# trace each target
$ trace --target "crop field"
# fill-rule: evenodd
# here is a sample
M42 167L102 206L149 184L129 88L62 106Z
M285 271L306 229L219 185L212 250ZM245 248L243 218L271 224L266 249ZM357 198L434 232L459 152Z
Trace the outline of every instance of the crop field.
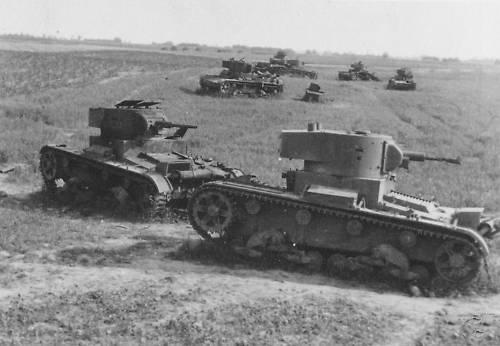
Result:
M305 129L308 122L320 122L325 129L363 130L390 135L407 150L423 151L433 156L460 157L462 165L433 162L411 162L409 171L398 172L399 191L436 199L445 206L483 206L488 214L500 214L500 65L406 61L363 56L364 62L384 81L380 82L346 82L336 80L338 71L347 69L352 57L338 56L304 57L319 74L317 82L326 93L321 103L313 104L299 101L311 80L284 76L285 92L275 98L222 98L197 94L199 75L220 71L220 59L197 52L196 56L144 50L113 50L43 51L43 47L36 51L0 50L0 167L18 166L11 174L0 174L0 187L8 196L0 199L0 344L196 344L267 345L275 344L410 345L500 344L500 297L496 280L490 288L465 297L412 298L384 283L366 283L237 261L231 264L211 253L194 256L179 252L186 242L196 242L198 236L182 218L148 223L109 213L87 215L49 202L42 193L37 153L44 144L52 143L84 148L94 130L87 128L88 108L113 105L124 99L160 100L170 121L198 125L187 134L190 151L239 168L272 185L282 185L281 172L300 166L298 162L278 159L279 134L282 129ZM418 86L415 92L385 90L386 82L403 65L411 66ZM499 244L492 244L492 279L500 278Z

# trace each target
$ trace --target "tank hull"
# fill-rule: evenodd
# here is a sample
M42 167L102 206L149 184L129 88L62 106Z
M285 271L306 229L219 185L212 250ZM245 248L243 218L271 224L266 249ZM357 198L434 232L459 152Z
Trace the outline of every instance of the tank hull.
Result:
M293 77L302 77L302 78L306 77L313 80L317 79L318 75L316 71L303 69L304 68L299 68L276 64L269 64L265 63L256 66L255 69L260 72L265 73L270 73L278 75L289 75Z
M202 92L217 95L223 97L227 97L240 95L259 96L265 96L278 94L283 92L283 84L277 80L275 82L268 79L259 79L226 78L214 75L207 75L200 78L200 87Z
M402 80L390 79L387 86L387 89L400 90L416 90L416 84L414 81L410 80Z
M299 195L285 190L265 186L228 181L208 183L199 188L189 203L188 212L191 223L200 235L207 239L219 238L225 241L247 246L254 241L257 234L273 234L272 239L281 238L279 246L273 243L273 248L288 253L295 251L302 251L321 255L321 261L327 266L332 263L331 258L340 255L356 260L359 264L374 266L390 264L396 267L399 276L408 279L414 267L423 267L429 275L441 277L447 281L457 283L469 282L476 276L483 260L488 254L488 247L482 238L472 230L439 222L414 219L392 213L339 203L339 196L329 199L324 196L319 199L314 196ZM373 253L380 248L391 249L392 253L402 258L400 261L382 260ZM211 208L210 200L219 200L217 208ZM341 197L348 200L349 195ZM269 238L264 243L269 244Z
M164 154L150 154L135 150L122 152L122 158L118 160L108 147L92 146L84 150L73 149L65 146L47 145L40 150L40 167L46 189L50 192L56 192L61 188L70 193L82 188L96 192L112 191L128 197L132 202L136 203L140 212L147 216L153 216L161 214L171 205L179 206L184 205L195 189L204 183L212 180L233 178L242 173L237 170L228 169L216 163L208 162L202 162L198 163L190 157L175 152Z

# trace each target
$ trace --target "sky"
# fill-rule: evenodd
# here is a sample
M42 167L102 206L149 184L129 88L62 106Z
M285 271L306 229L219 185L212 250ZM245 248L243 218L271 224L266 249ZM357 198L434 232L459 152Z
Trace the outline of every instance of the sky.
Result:
M500 58L500 1L413 1L409 0L391 1L369 0L215 0L0 0L0 34L15 33L52 36L64 38L120 38L124 41L136 43L161 43L169 41L176 43L195 43L222 46L241 45L291 48L297 51L311 50L363 54L387 54L397 57L419 57L425 55L465 59L474 58Z

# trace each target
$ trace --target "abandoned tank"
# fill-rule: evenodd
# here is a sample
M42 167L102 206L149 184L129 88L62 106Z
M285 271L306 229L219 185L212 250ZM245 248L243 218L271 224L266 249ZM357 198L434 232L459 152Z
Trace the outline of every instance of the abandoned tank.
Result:
M158 107L159 102L148 102L140 100L126 100L117 104L112 108L89 108L88 126L101 129L99 135L89 137L89 147L82 150L61 145L46 145L40 151L40 169L46 190L51 193L60 191L79 192L83 191L110 192L121 202L127 199L132 201L145 216L153 216L161 213L169 206L184 206L194 189L207 181L228 179L242 175L241 171L229 168L218 162L200 157L194 157L187 154L187 144L183 139L188 129L197 127L192 125L169 122L162 109Z
M204 75L200 77L200 84L201 92L207 94L212 94L224 97L235 96L240 95L255 96L259 97L273 95L283 92L284 84L282 80L277 75L269 73L264 73L253 70L253 66L243 60L229 59L231 60L223 60L222 67L225 68L219 75Z
M302 62L297 59L286 59L284 55L277 54L272 58L269 59L269 62L256 62L254 69L261 72L266 72L279 75L288 75L296 77L306 77L310 79L318 79L318 73L312 70L308 70L304 68L304 62Z
M413 74L410 68L404 67L397 70L395 76L389 80L387 85L387 89L402 90L416 90L416 83L413 79Z
M321 130L319 124L313 123L305 130L286 130L281 133L280 158L304 160L303 169L285 171L282 176L286 181L286 187L273 187L253 181L222 181L206 183L194 193L188 205L188 216L193 227L202 237L230 244L236 251L256 258L269 252L301 264L314 264L330 273L342 272L346 269L380 270L404 280L420 280L428 282L435 279L449 284L466 284L475 278L488 255L489 251L485 238L499 232L491 220L487 222L482 216L483 208L455 208L441 206L436 202L396 191L395 171L399 168L407 168L410 161L440 161L458 164L458 159L430 157L423 153L403 151L390 136L358 131L350 132Z
M364 64L360 61L354 63L350 65L350 69L347 71L340 71L338 74L338 80L350 81L357 80L368 81L372 80L373 81L381 81L374 73L369 72Z

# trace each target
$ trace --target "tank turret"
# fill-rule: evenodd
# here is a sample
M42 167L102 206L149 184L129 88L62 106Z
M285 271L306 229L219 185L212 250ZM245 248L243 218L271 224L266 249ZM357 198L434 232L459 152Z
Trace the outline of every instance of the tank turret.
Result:
M286 180L287 189L301 195L313 185L337 189L340 193L331 197L330 201L334 203L347 203L351 205L362 205L372 209L382 209L405 213L415 213L422 217L450 222L454 220L465 226L477 227L483 208L461 208L460 210L443 208L436 203L429 201L409 199L396 192L396 178L395 171L399 168L408 168L410 161L437 161L455 164L460 164L460 158L434 157L421 152L405 151L399 147L392 137L363 131L342 131L322 130L319 123L311 123L306 130L286 130L281 133L280 157L284 158L305 160L303 170L290 170L282 175Z
M188 124L179 124L168 121L166 116L163 110L157 106L160 102L137 100L125 100L115 105L115 108L89 108L89 126L100 129L100 136L89 136L90 147L85 150L90 153L102 146L112 148L114 153L117 158L122 159L124 152L134 147L143 147L149 150L169 150L184 151L182 139L189 128L197 128L197 126ZM177 129L172 133L166 134L164 129Z

